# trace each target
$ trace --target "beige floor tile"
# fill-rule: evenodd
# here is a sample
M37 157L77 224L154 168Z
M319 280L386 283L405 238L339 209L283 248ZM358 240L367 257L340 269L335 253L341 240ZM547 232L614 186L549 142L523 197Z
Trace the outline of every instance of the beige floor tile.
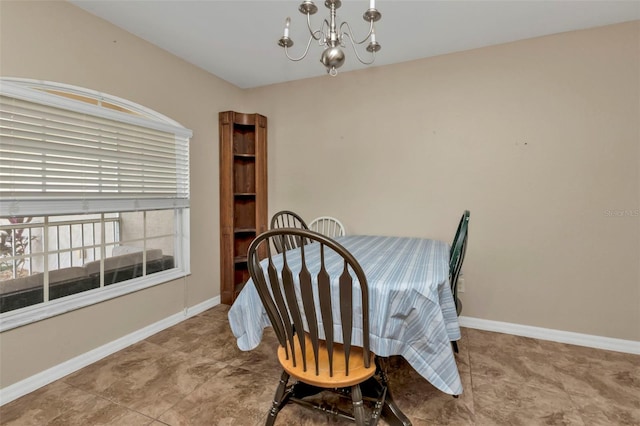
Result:
M474 377L474 402L476 425L491 426L505 425L512 426L559 425L585 425L579 411L565 392L557 390L554 386L543 388L533 386L526 384L516 384L510 381L498 380L484 378L478 382Z
M275 355L278 344L272 329L265 330L262 342L255 350L243 352L238 349L227 320L228 306L219 305L0 408L0 426L78 425L157 426L264 425L282 370ZM600 350L491 332L463 328L456 359L465 391L456 399L437 390L418 374L400 357L392 357L389 371L390 387L397 404L416 426L437 425L522 426L539 425L640 425L640 356ZM289 403L278 415L276 425L298 425L303 426L352 424L348 421ZM336 404L335 396L322 394L326 405Z
M403 361L397 369L389 371L390 387L397 404L410 420L421 419L428 422L439 424L473 424L474 420L473 407L473 393L469 374L462 374L463 386L463 394L456 398L451 395L446 394L437 389L421 376L407 363Z
M221 361L231 361L242 355L242 351L237 347L236 340L232 333L225 316L221 316L219 312L215 314L199 315L160 332L146 339L149 342L157 345L168 351L181 353L197 357L205 357Z
M154 344L143 341L108 357L64 379L65 382L82 390L93 393L154 418L161 414L221 370L228 365L206 358L192 357L182 353L167 351Z
M152 423L153 419L114 403L108 400L72 387L59 380L0 408L0 424L8 426L25 426L58 425L62 426L111 425L143 426Z
M640 357L634 362L629 362L623 357L610 357L606 359L601 358L571 365L572 374L564 380L564 386L572 401L579 409L586 424L640 425Z
M472 376L488 378L495 380L507 380L515 384L536 386L542 388L552 387L559 391L564 391L563 383L565 376L565 371L559 370L556 364L550 361L549 352L542 347L539 340L523 337L470 329L467 333L469 344L469 362Z
M276 384L271 379L249 370L233 367L229 367L221 370L204 384L184 398L159 417L159 420L173 426L224 425L237 425L241 426L257 424L270 407Z

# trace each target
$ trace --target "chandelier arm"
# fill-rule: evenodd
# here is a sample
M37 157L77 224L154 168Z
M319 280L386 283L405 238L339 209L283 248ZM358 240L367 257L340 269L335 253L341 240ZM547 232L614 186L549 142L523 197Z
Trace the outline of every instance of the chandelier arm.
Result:
M319 40L319 45L328 45L328 35L330 31L330 24L327 19L324 19L322 25L319 30L315 31L320 33L323 37L316 39Z
M351 44L353 50L357 58L362 64L366 65L370 65L374 63L375 59L375 51L371 52L372 56L371 60L370 61L366 61L361 58L356 48L356 44L352 39L351 35L346 32L342 34L347 37L349 40ZM357 44L361 44L363 43L359 43Z
M322 39L321 38L320 36L316 37L316 33L318 33L323 34L322 29L324 27L321 27L320 31L316 30L315 32L312 28L310 18L310 14L308 13L306 14L307 18L308 29L310 34L313 39L318 40Z
M303 59L307 56L311 42L315 38L313 34L312 34L308 41L306 48L304 52L301 57L295 58L290 56L288 52L288 48L285 44L284 49L285 53L288 59L292 61L299 61Z
M353 32L348 22L347 21L343 21L340 26L340 32L344 35L348 36L352 44L356 44L360 45L364 43L369 40L369 38L373 32L374 28L374 20L370 21L370 27L368 32L364 39L361 41L357 41L353 40ZM347 26L348 31L344 31L342 27Z

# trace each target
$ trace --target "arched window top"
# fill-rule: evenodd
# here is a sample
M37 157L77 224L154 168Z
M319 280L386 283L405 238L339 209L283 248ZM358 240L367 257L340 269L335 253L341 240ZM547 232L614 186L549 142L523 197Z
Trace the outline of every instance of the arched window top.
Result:
M4 200L0 207L0 216L17 216L136 211L148 209L185 208L189 206L189 142L192 132L164 115L129 101L95 91L57 83L0 77L0 196Z
M106 118L114 119L163 131L168 131L174 133L178 136L188 139L192 136L192 132L174 120L153 110L128 100L93 90L62 83L20 78L0 77L0 94L29 101L42 103Z

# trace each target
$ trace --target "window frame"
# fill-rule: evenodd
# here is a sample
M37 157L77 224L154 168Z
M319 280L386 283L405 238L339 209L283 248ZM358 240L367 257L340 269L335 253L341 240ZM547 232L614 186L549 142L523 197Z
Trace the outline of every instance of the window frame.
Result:
M0 314L0 333L5 331L109 300L118 297L185 277L191 273L190 264L190 207L188 198L186 204L173 207L174 215L174 268L63 297L9 311ZM21 97L64 108L71 107L75 110L81 110L111 120L133 123L164 131L172 132L186 140L188 154L188 144L193 133L173 120L148 108L126 100L92 90L59 83L17 78L0 78L1 92L5 95L17 94ZM61 213L47 211L47 201L37 204L31 212L14 214L17 216L37 215L42 216L53 216ZM137 208L113 208L110 212L142 211L151 210L148 205L135 203ZM188 163L186 169L188 176L190 167Z

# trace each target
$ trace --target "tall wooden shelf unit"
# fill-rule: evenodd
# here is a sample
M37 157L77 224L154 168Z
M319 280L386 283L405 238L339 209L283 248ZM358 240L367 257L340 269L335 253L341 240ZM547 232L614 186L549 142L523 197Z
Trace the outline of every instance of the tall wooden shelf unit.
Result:
M220 162L220 216L221 238L221 302L229 305L233 303L245 282L249 279L247 264L247 251L250 244L258 235L267 230L267 117L257 114L248 114L230 111L219 112Z

